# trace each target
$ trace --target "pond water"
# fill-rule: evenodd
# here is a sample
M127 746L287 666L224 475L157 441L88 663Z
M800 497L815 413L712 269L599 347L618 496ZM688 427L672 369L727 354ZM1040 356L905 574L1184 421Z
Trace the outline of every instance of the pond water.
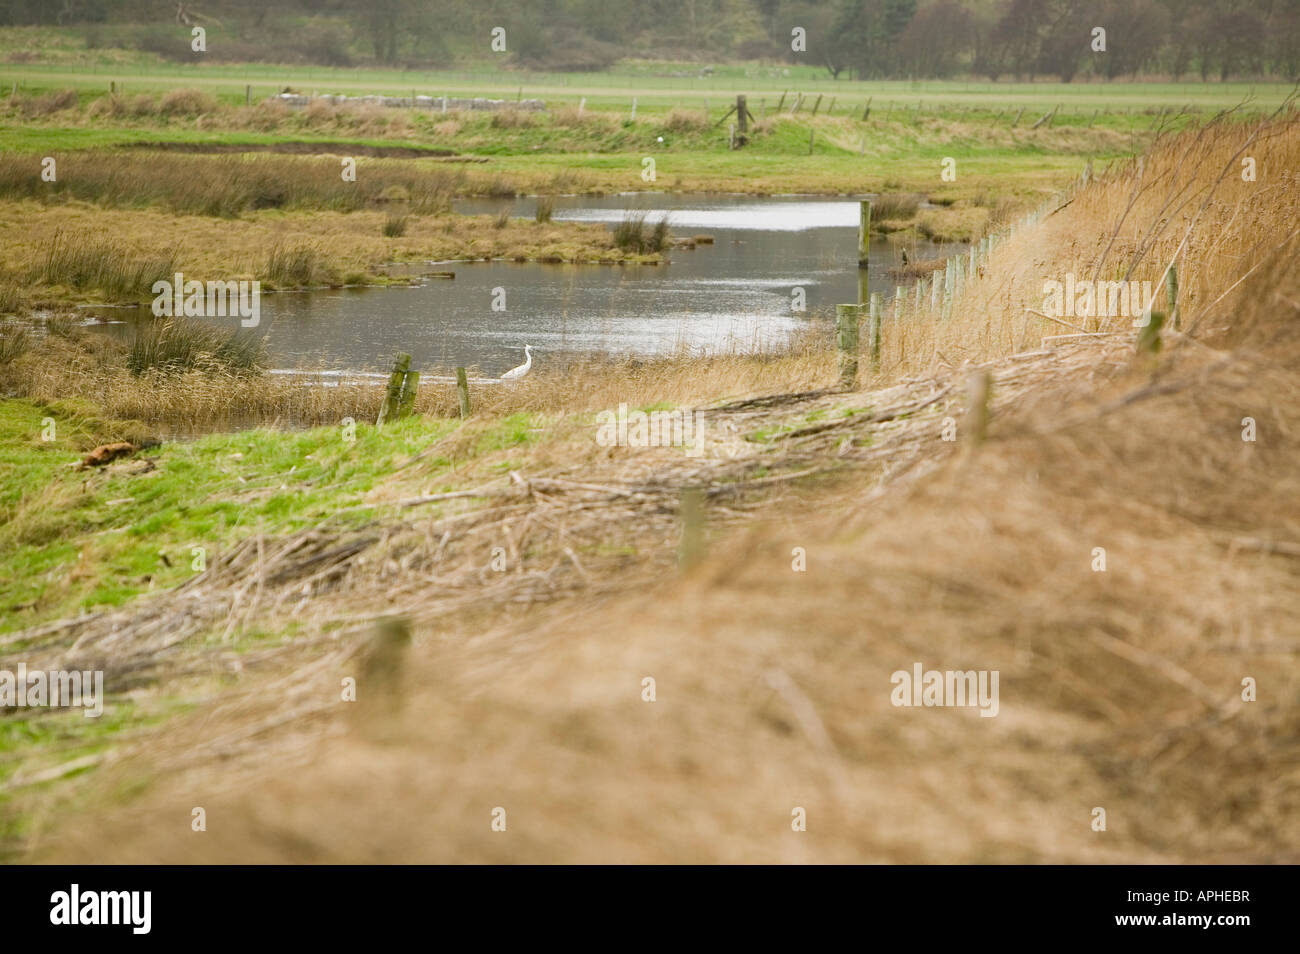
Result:
M398 351L410 351L413 367L476 365L487 375L496 375L522 362L525 342L533 346L534 366L583 354L652 355L678 351L748 351L778 346L816 315L830 313L836 303L857 301L856 236L859 210L857 200L813 197L684 196L645 193L598 197L557 197L553 219L617 224L629 211L645 212L650 223L667 214L673 236L711 235L715 243L667 252L670 263L658 266L560 265L532 263L454 263L437 267L455 272L455 280L430 279L415 287L363 288L262 295L260 332L265 333L272 365L280 368L387 369ZM896 246L881 238L871 243L870 291L892 296L895 284L887 272L900 261ZM468 214L534 216L535 198L458 201L456 211ZM915 258L935 258L960 248L920 242L908 249ZM807 312L792 311L792 291L804 288ZM132 318L123 323L103 326L111 333L128 336ZM492 310L496 288L505 288L505 311ZM432 269L425 263L413 275Z

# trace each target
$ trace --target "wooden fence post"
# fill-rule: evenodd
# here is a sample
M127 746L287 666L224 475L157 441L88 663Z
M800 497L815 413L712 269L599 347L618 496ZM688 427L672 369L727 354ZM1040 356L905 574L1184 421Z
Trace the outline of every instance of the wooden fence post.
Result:
M396 358L387 388L385 397L376 422L376 426L381 426L387 420L397 418L404 385L411 359L410 353L399 353Z
M1165 314L1161 312L1151 312L1147 323L1140 329L1137 341L1137 350L1140 354L1144 352L1154 355L1160 350L1161 344L1160 332L1165 320Z
M986 441L990 412L989 408L992 386L992 375L988 370L973 372L967 382L966 435L968 441L976 447Z
M836 306L838 347L840 354L840 382L845 389L852 389L856 384L858 365L858 330L861 307L854 304L839 304Z
M413 412L419 384L420 371L408 371L405 377L396 416L402 418L410 416Z
M470 400L465 368L459 366L455 368L460 415L463 418L469 417L471 411Z
M686 569L699 563L705 555L705 526L704 493L700 488L686 488L680 494L681 535L678 554L680 568Z
M880 293L874 293L870 295L869 316L869 325L871 364L873 373L878 373L880 365L882 328Z

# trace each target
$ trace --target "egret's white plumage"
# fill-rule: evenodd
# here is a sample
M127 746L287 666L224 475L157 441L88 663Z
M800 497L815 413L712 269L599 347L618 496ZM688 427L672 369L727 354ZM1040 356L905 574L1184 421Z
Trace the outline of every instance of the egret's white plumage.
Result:
M525 345L526 360L523 364L508 371L501 375L501 380L517 380L523 377L530 371L532 362L530 345Z

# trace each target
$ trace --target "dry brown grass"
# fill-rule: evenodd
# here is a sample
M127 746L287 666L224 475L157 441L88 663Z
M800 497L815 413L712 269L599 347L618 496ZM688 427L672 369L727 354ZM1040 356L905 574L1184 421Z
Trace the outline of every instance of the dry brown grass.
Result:
M1295 169L1300 167L1300 116L1292 112L1271 120L1247 123L1224 119L1175 137L1162 138L1142 161L1122 162L1070 197L1069 208L1014 236L999 248L990 267L955 301L951 320L905 318L900 326L886 323L881 381L1037 348L1043 336L1070 333L1071 329L1029 313L1042 310L1044 281L1064 281L1068 272L1081 279L1150 281L1159 301L1163 302L1162 277L1168 264L1177 258L1181 307L1186 315L1211 303L1272 254L1300 221L1300 190ZM1106 332L1131 330L1131 317L1090 320L1066 319L1082 330ZM1257 161L1258 181L1242 182L1240 160L1247 153Z
M46 338L35 348L33 336L24 333L14 358L0 363L0 388L35 400L56 400L74 395L94 403L107 417L143 421L165 434L193 434L273 423L288 427L334 426L342 419L375 420L382 400L383 382L347 383L323 388L283 376L194 372L149 376L144 384L127 370L125 349L110 338L82 328ZM587 359L562 369L541 369L511 386L479 381L471 368L471 391L476 417L491 419L522 412L550 415L583 414L628 402L633 406L705 402L730 395L741 396L768 388L795 391L817 387L835 373L834 355L821 339L809 335L794 347L766 355L671 356L654 359ZM451 368L422 368L424 377L415 408L418 413L445 418L459 415Z
M721 528L706 563L676 579L668 575L676 535L659 518L671 497L651 494L634 520L616 492L660 474L692 477L661 454L621 452L585 468L576 483L537 478L439 543L446 517L389 530L374 559L355 564L318 598L308 625L350 620L349 636L364 643L367 613L406 612L414 621L414 646L404 655L348 655L333 638L292 664L265 656L266 674L171 730L141 740L136 757L106 771L99 793L150 771L158 781L124 808L98 803L43 843L38 858L67 861L926 862L1294 862L1300 855L1299 802L1288 774L1300 755L1293 608L1300 599L1299 453L1300 277L1293 244L1225 310L1208 316L1204 344L1177 343L1155 373L1122 345L1074 345L1071 361L1005 362L994 367L1001 393L990 444L957 453L938 439L937 417L852 430L842 479L767 497L747 530L735 528L745 498L718 497L708 512ZM890 675L918 662L927 668L1000 670L1000 715L989 720L963 710L893 708ZM611 563L587 546L602 507L621 519L603 526L609 547L636 546L636 556ZM192 835L184 827L195 804L220 821L220 837ZM501 579L481 569L495 543L522 560ZM837 440L821 437L781 460L835 459ZM260 564L261 544L231 561L235 586ZM353 707L335 700L348 674L369 694ZM1241 415L1257 417L1261 441L1241 442ZM567 532L578 554L547 566ZM1240 701L1244 677L1258 680L1259 702ZM490 831L494 807L507 809L508 833ZM789 830L794 807L808 811L808 832ZM808 571L791 572L791 548L806 549ZM1091 830L1093 808L1106 808L1107 832ZM656 679L657 702L641 701L644 677ZM1107 548L1107 572L1092 572L1096 546Z
M68 664L112 644L139 656L135 633L172 652L179 618L189 643L213 646L196 617L251 628L289 614L304 624L297 641L255 656L211 652L204 663L239 679L193 716L146 735L81 789L81 813L59 817L32 842L33 858L58 861L937 862L1295 862L1300 859L1300 802L1293 774L1300 755L1300 678L1294 608L1300 604L1300 240L1276 228L1296 200L1294 181L1262 203L1248 191L1208 191L1243 139L1236 127L1185 139L1147 161L1161 185L1146 194L1121 170L1002 252L1006 302L982 316L966 302L955 317L969 340L932 332L917 345L986 359L1036 345L1043 330L1018 326L1014 295L1071 261L1156 268L1183 245L1186 335L1171 335L1160 357L1134 356L1131 333L992 361L995 401L989 442L979 446L941 441L941 416L964 420L958 369L861 395L809 394L713 409L720 422L795 428L768 450L750 445L740 457L688 461L667 451L620 449L548 456L481 491L486 506L430 498L408 519L351 533L249 543L182 593L30 636L29 654ZM1000 713L892 707L890 675L920 662L924 668L1000 671ZM690 572L672 574L680 527L677 491L706 487L711 554ZM376 616L409 616L415 641L404 654L370 637ZM1268 167L1298 147L1290 119L1254 140ZM930 399L926 409L887 419L904 390ZM1130 231L1121 212L1135 190L1147 219ZM378 495L420 482L418 459ZM511 554L505 575L486 569L492 545ZM343 677L358 677L360 703L338 702ZM210 832L189 832L190 809L206 808ZM734 384L758 362L719 366ZM807 810L808 831L791 832L793 808ZM505 834L489 827L497 805L509 814ZM1242 701L1243 679L1258 682L1258 702ZM807 572L792 571L792 548L806 550ZM1094 807L1107 810L1107 831L1091 830ZM1257 421L1258 440L1242 441L1243 418ZM655 678L657 702L642 701L644 677ZM149 789L127 800L117 794L145 779ZM1095 547L1106 548L1106 572L1094 572ZM329 569L304 590L301 573ZM985 336L977 318L1002 315ZM55 805L44 788L29 801Z
M52 301L87 298L96 289L114 299L145 301L152 299L149 283L127 282L129 276L144 274L158 262L173 261L184 273L226 279L261 279L269 289L373 281L382 274L379 267L386 262L507 259L597 263L660 260L657 252L640 255L620 250L603 224L507 219L503 227L495 227L494 217L412 213L399 237L383 234L390 211L381 209L351 212L251 212L216 225L209 218L151 210L106 209L78 201L52 207L30 201L0 203L0 271L23 277L42 271L55 244L72 251L105 247L111 268L80 269L70 274L87 278L64 281L62 272L50 272L47 283L29 286L29 296ZM271 265L276 248L314 248L317 267L299 278Z

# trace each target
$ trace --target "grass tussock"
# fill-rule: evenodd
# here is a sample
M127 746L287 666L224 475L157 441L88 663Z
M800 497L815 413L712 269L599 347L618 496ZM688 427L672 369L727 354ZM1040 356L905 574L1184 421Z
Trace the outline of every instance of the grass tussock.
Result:
M22 312L26 304L25 296L16 282L0 280L0 315L10 315Z
M6 365L27 353L33 342L32 335L26 327L11 321L0 324L0 365Z
M915 217L920 205L921 196L915 193L907 193L894 192L879 195L871 201L873 221L885 221L908 220Z
M528 110L514 109L505 109L496 111L492 115L491 126L496 129L529 129L537 125L537 120L534 114Z
M159 112L164 116L182 116L189 117L212 112L218 108L218 101L209 94L195 88L182 88L168 91L162 95L159 104Z
M660 124L663 131L676 134L704 132L711 126L707 114L702 110L695 110L680 108L674 108L667 113Z
M175 270L176 251L138 255L114 242L96 238L90 235L56 232L46 247L39 263L31 272L30 279L48 286L64 286L84 291L98 291L110 300L135 301L148 296L154 283L160 280L170 280Z
M270 249L264 273L273 288L306 288L332 284L337 282L333 272L324 262L319 247L313 244L300 244L278 243Z
M397 213L391 213L385 218L382 229L384 237L400 237L405 235L408 226L409 216L405 214Z
M144 322L137 326L128 348L126 365L130 373L138 377L153 372L172 374L194 371L202 371L217 375L248 375L261 370L265 363L264 339L238 329L228 330L201 324L191 320L172 318Z
M615 227L613 235L616 246L626 251L641 254L661 252L669 243L669 216L665 215L656 220L652 226L646 223L646 213L628 213Z

